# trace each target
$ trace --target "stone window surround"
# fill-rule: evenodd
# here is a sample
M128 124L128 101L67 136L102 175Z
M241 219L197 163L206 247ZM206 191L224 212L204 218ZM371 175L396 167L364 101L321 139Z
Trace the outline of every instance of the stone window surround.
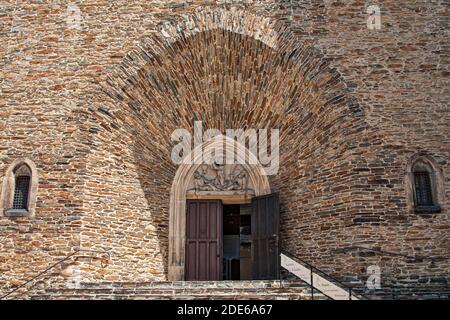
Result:
M440 213L442 204L445 202L444 185L444 180L443 173L438 164L431 156L424 154L417 154L412 157L408 163L406 179L407 197L408 211L412 213L427 214ZM433 203L433 206L416 206L416 195L414 171L425 171L429 173L430 179Z
M6 172L3 180L0 198L0 213L4 216L12 218L17 217L33 217L35 212L38 186L38 172L35 164L30 159L19 159L11 163ZM31 173L30 189L29 191L28 206L27 210L12 210L15 186L15 170L25 164L30 169Z

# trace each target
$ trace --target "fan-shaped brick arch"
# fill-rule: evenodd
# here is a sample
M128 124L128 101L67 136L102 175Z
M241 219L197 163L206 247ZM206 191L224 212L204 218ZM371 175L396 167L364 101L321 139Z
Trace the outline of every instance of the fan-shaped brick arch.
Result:
M177 168L170 160L170 152L174 144L170 141L171 133L178 128L192 130L194 120L203 120L205 130L210 128L225 129L267 128L280 130L280 173L270 178L273 189L282 191L282 236L285 243L295 250L301 247L296 231L302 211L299 193L309 175L305 167L320 160L314 170L326 170L318 187L319 193L310 197L318 201L326 180L335 177L338 171L346 171L344 181L352 183L351 162L358 163L358 156L351 154L350 147L356 144L361 131L367 128L363 112L350 96L345 82L336 70L332 69L319 51L299 41L284 24L236 10L230 11L217 9L198 11L175 22L163 23L153 36L145 38L106 79L92 98L92 119L104 128L97 136L89 157L85 202L87 217L82 223L88 228L101 220L102 237L81 237L82 246L95 247L113 247L116 265L109 268L110 272L118 271L137 258L141 266L150 265L154 278L164 278L167 274L169 204L171 187ZM334 197L321 204L319 209L324 211L333 206L343 207L351 205L349 199L342 195L350 190L336 190ZM97 183L115 186L104 193L90 192ZM126 241L117 234L123 234L123 229L127 230ZM138 274L143 269L132 267Z

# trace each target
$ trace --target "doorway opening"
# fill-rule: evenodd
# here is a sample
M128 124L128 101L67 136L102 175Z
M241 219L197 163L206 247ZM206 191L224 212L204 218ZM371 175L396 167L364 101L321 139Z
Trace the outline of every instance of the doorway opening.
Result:
M252 275L251 239L251 204L234 204L232 205L223 205L223 280L252 280Z
M188 200L186 215L186 235L185 280L190 281L246 280L270 280L279 278L279 207L278 194L271 194L252 198L251 204L228 204L220 200Z

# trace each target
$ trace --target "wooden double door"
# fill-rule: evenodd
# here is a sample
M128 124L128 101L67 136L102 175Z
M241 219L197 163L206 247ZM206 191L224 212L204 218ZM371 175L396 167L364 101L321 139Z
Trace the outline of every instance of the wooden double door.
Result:
M223 279L223 208L221 200L187 200L186 233L185 281L215 281ZM254 280L262 280L277 279L279 275L279 200L278 193L252 198L251 228L252 276Z

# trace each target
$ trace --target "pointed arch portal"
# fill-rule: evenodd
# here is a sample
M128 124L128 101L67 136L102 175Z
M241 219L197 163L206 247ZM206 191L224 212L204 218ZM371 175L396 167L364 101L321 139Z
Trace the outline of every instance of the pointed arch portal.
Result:
M246 156L254 157L244 146L233 140L224 136L221 138L215 138L210 140L199 146L184 158L191 160L180 165L173 180L170 198L169 221L169 281L185 280L186 243L186 234L187 226L186 222L187 210L187 204L189 188L193 183L195 174L202 165L202 163L213 163L214 150L223 148L224 152L230 152L235 153L235 158L237 163L242 163L242 166L248 176L249 182L253 188L251 194L255 196L261 196L270 194L270 187L268 179L261 165L251 165L245 163L257 163L257 159L252 159L253 161L246 160ZM197 199L208 198L210 201L212 196L215 201L221 201L226 202L234 199L243 200L242 194L238 193L231 195L225 191L221 192L220 191L213 194L196 195Z

